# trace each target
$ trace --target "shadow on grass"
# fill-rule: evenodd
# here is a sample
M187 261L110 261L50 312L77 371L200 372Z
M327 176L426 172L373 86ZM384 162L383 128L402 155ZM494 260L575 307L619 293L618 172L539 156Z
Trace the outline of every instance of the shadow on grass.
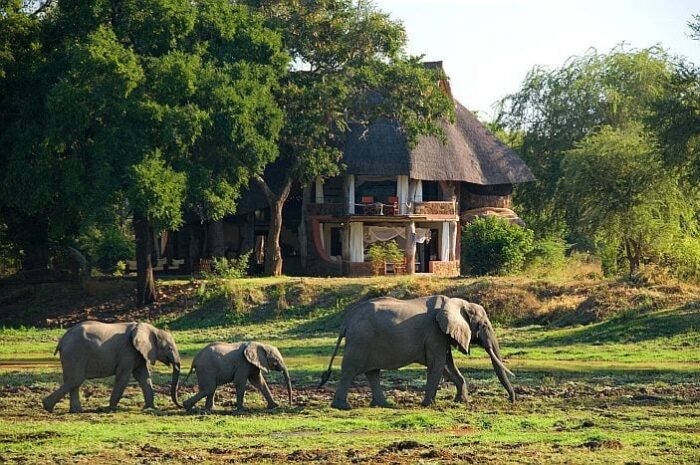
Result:
M693 302L671 310L653 311L640 314L635 312L634 314L626 313L608 321L569 330L564 330L564 335L559 332L543 335L541 338L517 345L524 347L543 347L562 346L574 344L633 343L688 334L700 339L697 334L700 330L700 302Z

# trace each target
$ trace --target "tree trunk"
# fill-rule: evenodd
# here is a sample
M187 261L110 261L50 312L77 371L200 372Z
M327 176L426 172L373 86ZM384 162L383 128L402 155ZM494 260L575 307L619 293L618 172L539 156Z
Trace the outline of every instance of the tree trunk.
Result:
M283 224L282 210L286 199L278 199L270 205L270 220L267 241L265 248L265 262L264 273L268 276L280 276L282 273L282 268L283 262L281 254L281 249L279 241Z
M306 185L303 189L302 202L301 221L298 230L300 249L301 266L304 273L306 273L308 253L307 232L307 215L306 215L308 206L311 200L311 187Z
M32 218L28 218L23 227L22 241L23 243L22 272L38 272L45 275L47 269L48 269L50 253L48 227L48 223L46 219Z
M148 305L156 300L155 283L151 258L152 258L152 242L151 229L147 218L141 214L135 213L133 223L136 246L137 276L137 307L142 307Z
M283 218L282 213L284 205L289 196L293 182L290 177L286 177L280 193L276 194L272 191L262 177L258 176L254 178L265 194L270 208L270 221L264 260L265 261L264 274L268 276L278 276L282 274L282 267L283 263L279 241L283 224Z
M209 228L209 248L211 257L224 257L226 249L224 234L224 227L223 220L219 220L217 221L210 221L208 226Z

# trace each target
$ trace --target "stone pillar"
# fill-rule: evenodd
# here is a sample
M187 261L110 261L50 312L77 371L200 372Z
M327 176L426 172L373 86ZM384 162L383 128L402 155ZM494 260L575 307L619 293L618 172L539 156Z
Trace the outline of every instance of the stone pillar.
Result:
M411 275L415 273L415 265L416 243L416 229L415 222L411 222L406 225L406 242L405 253L407 268L407 274Z

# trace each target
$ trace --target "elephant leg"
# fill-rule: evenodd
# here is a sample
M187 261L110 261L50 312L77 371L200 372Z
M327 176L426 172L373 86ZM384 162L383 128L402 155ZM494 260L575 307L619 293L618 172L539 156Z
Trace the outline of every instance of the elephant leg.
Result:
M52 412L55 406L66 394L71 393L73 389L79 389L85 379L84 365L80 363L71 363L67 360L62 358L61 361L63 373L63 383L58 389L43 399L42 403L45 410ZM79 401L77 405L71 402L70 413L81 413Z
M80 403L79 387L74 387L70 392L70 413L78 413L82 412L81 401Z
M145 365L139 367L133 371L133 376L137 381L143 393L144 399L144 409L154 409L154 396L151 378L150 373Z
M205 406L205 410L209 412L212 412L214 407L215 393L214 391L206 396Z
M121 370L117 372L115 377L115 381L114 385L110 399L109 408L111 411L115 411L119 402L128 383L131 375L130 371L125 370Z
M331 407L342 410L349 410L352 408L347 401L348 390L354 378L356 377L357 373L344 370L341 375L340 382L339 380Z
M446 356L447 350L443 351L437 351L432 353L428 350L427 358L428 373L424 399L420 405L428 406L434 403L435 398L443 373L443 371L447 361Z
M370 406L377 407L390 407L390 405L387 401L381 388L380 379L380 370L372 370L365 373L370 385L372 392L372 401Z
M71 384L64 382L61 386L52 393L44 398L42 402L44 409L49 412L52 412L55 406L63 397L74 389L76 389L80 386L75 386ZM71 407L71 413L73 410L71 405ZM79 413L79 410L75 412L75 413Z
M454 400L456 402L467 402L467 396L466 381L456 365L453 357L451 351L448 351L447 356L447 362L445 366L445 375L456 385L456 394Z
M273 409L279 407L279 404L276 403L268 386L260 370L255 370L258 372L251 372L248 379L251 383L264 397L267 402L267 409Z
M244 409L243 405L245 394L245 382L237 382L235 383L236 391L236 410L241 411Z
M205 397L212 396L212 403L213 401L213 393L207 393L201 390L199 390L195 395L188 399L183 402L183 406L186 411L191 411L195 404L200 400Z

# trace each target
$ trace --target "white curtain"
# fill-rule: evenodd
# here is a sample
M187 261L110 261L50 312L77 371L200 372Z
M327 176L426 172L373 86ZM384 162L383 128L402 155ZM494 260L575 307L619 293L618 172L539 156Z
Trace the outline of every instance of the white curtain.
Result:
M346 207L347 213L351 214L355 214L355 175L347 175L345 181L345 193L347 206Z
M420 180L416 180L416 188L413 201L418 203L423 202L423 198L422 181Z
M450 222L443 222L440 234L441 238L440 256L440 260L444 262L450 261L450 250L451 246L450 233Z
M416 228L416 243L429 243L431 239L431 233L430 229L422 228Z
M364 242L368 244L379 242L385 242L393 239L397 237L405 238L406 227L396 227L370 226L369 227L364 228ZM426 243L430 241L431 236L430 229L420 228L416 228L416 243Z
M458 228L457 222L450 222L450 260L457 260L456 252L457 232L457 226Z
M350 262L357 263L364 262L364 254L363 231L363 223L359 222L354 222L349 224L350 234L350 239L349 243L350 247Z
M409 201L408 194L409 196L409 176L399 175L397 178L397 197L398 197L400 213L403 214L407 214L408 210L407 204Z
M324 192L323 188L324 184L323 178L319 177L317 177L315 181L315 203L318 204L323 204L325 201L324 196Z

